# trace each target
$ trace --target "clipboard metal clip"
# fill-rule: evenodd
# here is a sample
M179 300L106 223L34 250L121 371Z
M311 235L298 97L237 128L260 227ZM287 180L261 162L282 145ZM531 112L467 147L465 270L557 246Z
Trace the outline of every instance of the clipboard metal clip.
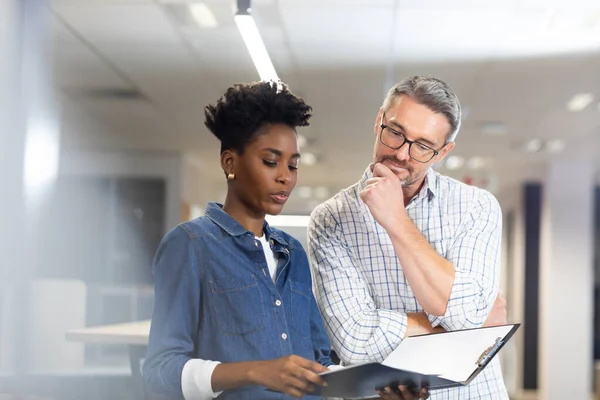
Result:
M484 367L489 359L492 357L502 344L502 337L497 337L493 345L483 351L476 363L479 367Z

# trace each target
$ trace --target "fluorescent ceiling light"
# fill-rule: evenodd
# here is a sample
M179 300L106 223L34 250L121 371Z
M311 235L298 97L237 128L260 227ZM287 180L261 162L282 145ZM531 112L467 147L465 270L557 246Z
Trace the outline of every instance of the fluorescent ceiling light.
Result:
M305 136L301 134L298 134L297 137L299 147L301 148L307 145L307 140Z
M193 3L189 5L190 11L194 18L201 28L214 28L218 26L218 23L213 13L207 5L203 3Z
M486 162L484 158L480 157L473 157L468 160L466 164L467 168L471 169L476 170L483 168L486 164Z
M266 81L271 80L278 81L279 79L269 56L263 42L254 20L251 15L241 14L235 15L235 21L252 59L255 66L259 74L261 80Z
M487 122L482 125L481 129L481 133L484 135L491 136L497 136L504 135L508 132L507 127L503 122Z
M316 164L317 162L317 158L315 154L311 153L303 153L301 159L300 158L300 163L303 165L312 166Z
M556 153L560 152L565 149L565 144L564 140L559 139L555 139L553 140L549 140L546 144L546 150L551 153Z
M568 111L577 112L584 110L589 104L591 104L594 98L593 94L589 93L579 93L574 96L567 104Z
M309 215L277 215L275 216L271 215L267 215L266 220L269 224L273 226L284 227L307 227L309 220Z
M311 197L312 197L312 188L307 186L301 186L297 188L296 191L300 198L307 199Z
M540 139L532 139L525 143L525 150L529 153L534 153L540 151L542 147L542 143Z

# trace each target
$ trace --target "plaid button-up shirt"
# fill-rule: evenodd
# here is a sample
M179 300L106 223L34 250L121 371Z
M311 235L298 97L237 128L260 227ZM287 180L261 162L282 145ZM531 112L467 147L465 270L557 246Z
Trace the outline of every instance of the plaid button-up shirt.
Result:
M424 312L408 284L388 234L374 219L359 195L372 173L368 167L360 181L319 206L312 213L308 229L308 246L317 300L334 349L346 365L370 361L383 361L403 340L407 327L407 313ZM455 278L445 316L427 315L432 325L452 330L480 327L486 320L497 295L499 283L502 219L501 209L496 199L488 192L441 175L430 168L422 188L406 207L408 215L432 247L455 266ZM432 391L431 400L452 399L508 399L497 356L467 387Z

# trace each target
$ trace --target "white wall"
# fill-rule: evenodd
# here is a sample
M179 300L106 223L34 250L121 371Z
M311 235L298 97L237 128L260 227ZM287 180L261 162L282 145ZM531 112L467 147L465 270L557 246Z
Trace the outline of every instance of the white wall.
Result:
M543 199L540 281L540 325L539 392L543 399L587 398L592 391L593 351L593 302L594 280L593 251L593 193L595 182L595 169L591 162L582 161L578 162L553 162L549 168Z

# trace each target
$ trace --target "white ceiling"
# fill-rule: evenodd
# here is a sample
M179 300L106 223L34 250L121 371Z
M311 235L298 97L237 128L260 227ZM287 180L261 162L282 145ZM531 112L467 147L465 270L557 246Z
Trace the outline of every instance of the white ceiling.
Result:
M468 111L454 154L486 157L489 167L482 172L463 170L450 173L459 178L480 175L494 184L497 191L506 190L519 180L540 175L547 160L558 156L541 153L529 157L518 147L529 138L565 138L568 146L560 158L594 154L600 160L600 19L599 1L473 0L253 0L253 13L279 76L315 108L311 126L300 131L312 140L304 150L316 153L319 164L301 169L301 185L326 186L333 192L356 181L370 160L373 143L372 127L385 90L394 82L412 74L430 74L445 80L454 87ZM53 0L55 80L63 94L64 146L182 151L215 187L222 188L222 176L218 167L218 143L203 126L203 106L216 100L232 83L259 79L233 21L233 0L205 0L220 24L216 29L203 29L185 17L186 1L116 0ZM578 114L566 111L565 104L574 94L587 91L596 95L594 104ZM508 126L506 135L482 136L483 123L500 121ZM315 204L296 198L291 207L300 210ZM123 98L99 96L107 91L120 90ZM143 99L126 98L130 92L141 91Z

